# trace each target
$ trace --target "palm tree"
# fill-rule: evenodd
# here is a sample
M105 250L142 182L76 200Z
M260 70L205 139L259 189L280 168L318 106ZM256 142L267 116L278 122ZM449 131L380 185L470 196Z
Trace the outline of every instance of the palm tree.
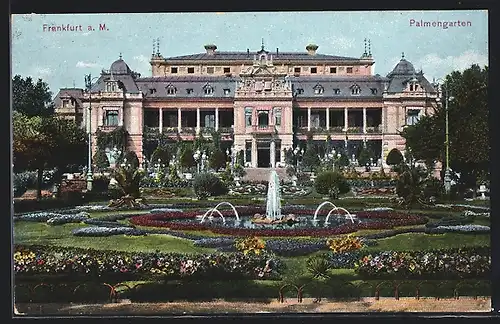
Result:
M124 196L119 199L115 201L111 201L109 207L119 207L125 205L131 207L136 207L140 206L144 202L140 198L140 183L145 173L141 169L132 167L131 165L123 165L114 170L113 177L116 181L118 185Z

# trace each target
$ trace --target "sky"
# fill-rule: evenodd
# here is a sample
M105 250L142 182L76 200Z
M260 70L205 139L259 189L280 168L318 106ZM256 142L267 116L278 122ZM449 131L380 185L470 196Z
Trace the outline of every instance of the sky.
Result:
M403 52L405 57L418 70L422 69L428 80L442 78L454 70L464 70L473 64L488 65L488 14L487 10L467 11L367 11L339 12L241 12L215 13L55 14L51 15L35 14L12 15L12 44L11 49L12 75L30 76L35 79L42 78L49 86L54 95L63 87L84 87L84 75L98 76L102 69L107 69L121 55L130 68L145 77L151 76L150 58L153 51L153 39L160 39L160 53L165 57L203 53L205 44L215 44L219 51L259 51L263 38L265 47L268 51L305 52L306 44L313 43L319 45L317 53L353 57L360 57L364 51L364 38L370 39L375 74L387 75L400 60ZM50 27L63 25L70 30L50 31ZM429 22L431 26L422 26L421 22ZM81 26L72 31L68 26ZM461 26L457 21L464 22L466 26ZM449 28L443 28L445 21ZM106 26L102 31L100 25Z

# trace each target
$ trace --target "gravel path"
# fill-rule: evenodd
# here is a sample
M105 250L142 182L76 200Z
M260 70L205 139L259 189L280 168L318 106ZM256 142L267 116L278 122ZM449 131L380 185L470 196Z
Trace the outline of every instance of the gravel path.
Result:
M213 313L233 314L242 313L293 313L364 312L445 312L449 313L458 312L490 312L491 306L491 299L486 297L476 299L463 297L458 300L448 299L423 298L419 300L412 298L401 298L397 301L393 298L381 298L377 300L373 298L363 298L358 301L352 301L346 302L342 301L322 300L319 304L308 298L304 298L302 304L293 299L288 299L283 304L277 301L265 302L246 301L242 302L233 302L220 300L208 302L195 302L145 303L132 303L125 301L117 303L85 305L77 304L18 304L16 313L20 315L44 315L48 316L56 315L159 315Z

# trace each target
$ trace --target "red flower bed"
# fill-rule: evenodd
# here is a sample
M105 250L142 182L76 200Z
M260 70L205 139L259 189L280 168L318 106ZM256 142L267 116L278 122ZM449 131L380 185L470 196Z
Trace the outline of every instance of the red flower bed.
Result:
M331 235L335 235L351 233L361 229L390 229L398 226L423 224L427 221L421 216L413 215L391 211L369 212L359 212L355 215L361 219L380 219L380 221L364 222L356 224L350 223L344 224L334 228L269 229L255 229L223 227L216 227L202 223L181 223L171 222L171 220L180 219L189 219L194 218L198 215L204 215L206 211L194 210L196 211L174 212L167 212L135 216L130 218L130 222L135 225L142 226L167 228L173 230L209 230L215 233L236 236L248 236L252 235L261 236L300 236L323 237ZM237 207L238 213L246 216L258 213L265 213L265 209L261 207ZM314 215L315 210L295 208L284 208L285 214L306 215ZM224 217L235 217L234 212L231 210L220 211ZM317 214L325 216L329 210L323 210Z

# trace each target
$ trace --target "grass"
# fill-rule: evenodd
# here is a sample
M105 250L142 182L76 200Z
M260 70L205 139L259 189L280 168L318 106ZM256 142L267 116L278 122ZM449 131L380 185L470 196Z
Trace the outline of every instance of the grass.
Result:
M379 245L366 247L367 250L379 251L384 250L407 251L414 250L422 250L454 248L468 246L490 246L490 234L465 234L453 233L437 234L433 235L420 233L407 233L405 234L401 234L388 238L377 240L378 244Z
M67 224L55 226L51 226L44 223L21 222L17 222L14 227L14 244L39 245L53 245L57 246L87 248L105 250L112 250L134 252L153 252L157 250L164 252L189 253L200 253L213 252L214 249L195 247L192 241L185 239L164 235L130 236L121 235L106 237L78 237L70 235L72 229L88 226L84 224Z

